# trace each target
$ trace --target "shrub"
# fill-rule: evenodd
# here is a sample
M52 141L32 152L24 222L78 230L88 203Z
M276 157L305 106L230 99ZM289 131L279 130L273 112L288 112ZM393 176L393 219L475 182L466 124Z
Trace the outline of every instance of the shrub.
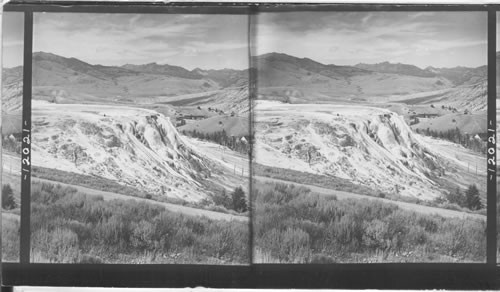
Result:
M102 264L103 262L101 258L91 255L86 254L82 256L81 259L79 263L84 264Z
M32 248L32 253L45 261L52 263L78 263L80 254L79 247L78 238L76 234L70 230L65 228L57 228L53 230L44 229L40 230L36 230L33 234L32 242L36 243Z
M301 229L292 228L288 228L281 236L282 244L288 261L299 263L306 262L310 255L310 242L309 235Z
M176 233L173 239L173 245L176 246L184 248L193 246L194 245L196 241L196 237L192 229L187 227L188 226L182 226L176 230Z
M204 217L190 216L168 211L164 207L134 200L116 200L104 201L102 197L78 192L75 189L56 185L33 182L32 189L32 248L33 262L60 262L105 263L217 263L225 262L236 263L248 263L248 223L235 221L231 222L209 220Z
M154 226L152 223L145 220L140 221L132 224L131 239L130 237L132 247L143 250L152 249L154 246L154 242L153 238L154 232Z
M334 197L327 197L312 193L307 189L283 184L257 183L254 189L255 206L254 241L257 262L281 262L292 263L299 262L330 263L334 262L385 261L405 262L412 261L484 261L486 253L485 221L464 218L445 218L438 215L427 215L401 209L395 204L365 199L352 199L338 200Z
M364 229L365 231L363 235L363 242L367 247L375 250L378 249L386 249L386 244L387 224L379 219L376 219L370 222L364 222L365 226Z
M8 210L16 209L17 205L14 198L13 191L10 185L8 184L6 184L2 186L2 208Z
M335 263L336 261L336 259L334 257L320 253L321 254L314 254L311 259L310 262L312 264L328 264Z
M465 193L465 203L466 207L472 210L478 210L482 208L483 207L479 196L479 191L476 186L477 185L470 185L466 192Z
M479 190L477 188L475 184L469 186L467 190L463 194L458 188L454 193L452 192L446 195L447 200L452 204L455 204L463 208L467 208L474 211L479 210L483 208L479 194Z
M232 200L227 194L225 189L223 189L221 193L217 193L212 196L212 199L215 205L223 206L223 207L228 209L232 209Z
M242 188L238 187L232 192L231 196L232 202L232 209L240 213L245 212L248 210L247 202L246 199L245 194Z
M19 218L12 218L2 215L2 261L7 262L15 262L19 261L19 250L20 242L19 244L20 236L20 227Z
M446 195L447 200L451 203L454 204L456 204L461 207L466 205L466 199L464 195L462 193L458 187L455 192L451 192Z

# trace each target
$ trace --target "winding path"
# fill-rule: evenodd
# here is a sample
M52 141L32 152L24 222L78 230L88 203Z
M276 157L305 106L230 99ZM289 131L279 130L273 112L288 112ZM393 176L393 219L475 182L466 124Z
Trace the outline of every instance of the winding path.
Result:
M125 200L132 200L163 206L168 210L173 212L177 212L191 216L203 216L215 220L222 220L231 221L235 220L244 222L250 219L246 216L236 215L218 212L202 209L168 203L142 198L124 195L116 193L98 190L77 185L68 184L56 181L38 178L32 176L32 181L46 182L74 188L83 193L91 195L101 195L105 201L116 199ZM13 156L4 154L2 163L4 171L15 173L20 173L20 158Z
M321 195L330 196L335 196L339 199L347 199L351 198L356 199L365 199L374 200L397 205L402 209L412 211L423 214L435 214L449 218L471 218L475 219L486 220L486 216L478 214L475 214L440 208L398 201L390 200L388 199L364 195L341 191L334 190L317 186L293 182L278 179L259 176L254 176L253 178L263 182L278 183L290 184L309 188L313 192Z

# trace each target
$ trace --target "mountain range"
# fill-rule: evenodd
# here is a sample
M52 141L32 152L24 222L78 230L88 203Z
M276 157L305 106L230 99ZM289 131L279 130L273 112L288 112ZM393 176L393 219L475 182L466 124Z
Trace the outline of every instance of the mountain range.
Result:
M428 67L424 69L408 64L383 62L376 64L359 64L352 66L341 66L321 63L308 58L300 58L280 53L270 53L254 57L257 76L259 98L279 100L286 100L290 102L326 102L342 100L359 101L372 101L391 96L408 96L425 92L439 92L456 88L461 92L466 91L475 86L486 83L487 70L486 66L471 68L464 67L444 68ZM234 88L246 88L248 84L248 70L223 69L219 70L206 70L198 68L191 70L178 66L153 63L139 65L127 64L120 66L93 65L75 58L68 58L45 52L35 52L33 56L33 94L35 99L42 99L55 102L78 102L83 99L88 102L116 101L133 102L150 100L156 98L165 98L211 92L211 96L216 92ZM8 100L9 95L18 95L22 72L22 67L4 69L3 80Z
M340 66L329 64L323 64L308 58L299 58L280 53L270 53L256 57L255 65L257 69L259 96L263 99L285 100L289 102L308 102L313 101L328 102L334 100L354 100L371 102L381 97L394 96L402 96L426 92L430 92L453 88L472 86L481 83L485 83L487 78L487 69L485 65L475 68L460 67L448 68L439 68L429 67L422 69L416 66L407 64L397 64L386 62L375 64L359 64L352 66Z
M103 98L107 99L112 98L116 100L135 101L129 99L134 98L162 96L173 96L218 90L230 87L240 87L246 85L247 70L208 70L204 71L200 69L190 71L181 67L166 64L162 65L154 63L139 65L126 64L122 66L113 66L93 65L74 58L68 58L45 52L38 52L33 54L33 83L34 97L49 100L56 98L63 99L79 99L83 98L87 101L95 99L98 101Z
M271 67L277 69L302 69L309 72L314 73L333 78L338 77L351 77L359 75L364 75L376 73L383 73L432 78L433 77L442 77L450 80L456 85L461 85L478 80L487 76L487 65L472 68L459 66L451 68L437 68L430 66L424 69L422 69L414 65L398 63L391 63L387 61L374 64L370 64L360 63L353 66L341 66L330 64L326 65L307 58L300 58L281 53L269 53L257 57L257 61L258 67L265 68Z

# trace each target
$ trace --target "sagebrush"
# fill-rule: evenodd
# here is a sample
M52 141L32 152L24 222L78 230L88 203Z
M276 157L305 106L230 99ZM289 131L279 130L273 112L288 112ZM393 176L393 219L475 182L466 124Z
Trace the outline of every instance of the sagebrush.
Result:
M34 182L32 186L32 215L31 219L32 241L32 262L77 263L178 263L205 264L246 264L249 260L248 254L249 244L248 223L235 221L228 222L211 220L205 217L186 216L179 213L171 212L160 206L132 200L114 200L106 201L101 197L82 193L73 188L47 183Z
M255 261L260 262L295 263L383 262L484 262L486 254L486 222L482 220L451 218L445 218L438 215L426 215L400 209L397 205L366 199L354 199L338 200L334 197L327 197L312 193L309 189L288 184L263 184L257 183L254 192L255 205L254 222L254 245Z

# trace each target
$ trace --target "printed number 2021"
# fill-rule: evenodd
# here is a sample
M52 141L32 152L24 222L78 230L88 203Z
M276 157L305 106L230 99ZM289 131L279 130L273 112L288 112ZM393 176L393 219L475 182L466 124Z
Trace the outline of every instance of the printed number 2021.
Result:
M27 132L28 134L22 139L24 148L23 146L22 152L23 156L22 161L22 166L23 164L22 171L26 174L22 177L24 177L24 179L27 179L26 173L27 175L30 171L29 167L25 168L24 166L30 166L30 155L29 157L30 151L30 145L31 141L29 132L31 131L27 129L23 129L23 132Z

